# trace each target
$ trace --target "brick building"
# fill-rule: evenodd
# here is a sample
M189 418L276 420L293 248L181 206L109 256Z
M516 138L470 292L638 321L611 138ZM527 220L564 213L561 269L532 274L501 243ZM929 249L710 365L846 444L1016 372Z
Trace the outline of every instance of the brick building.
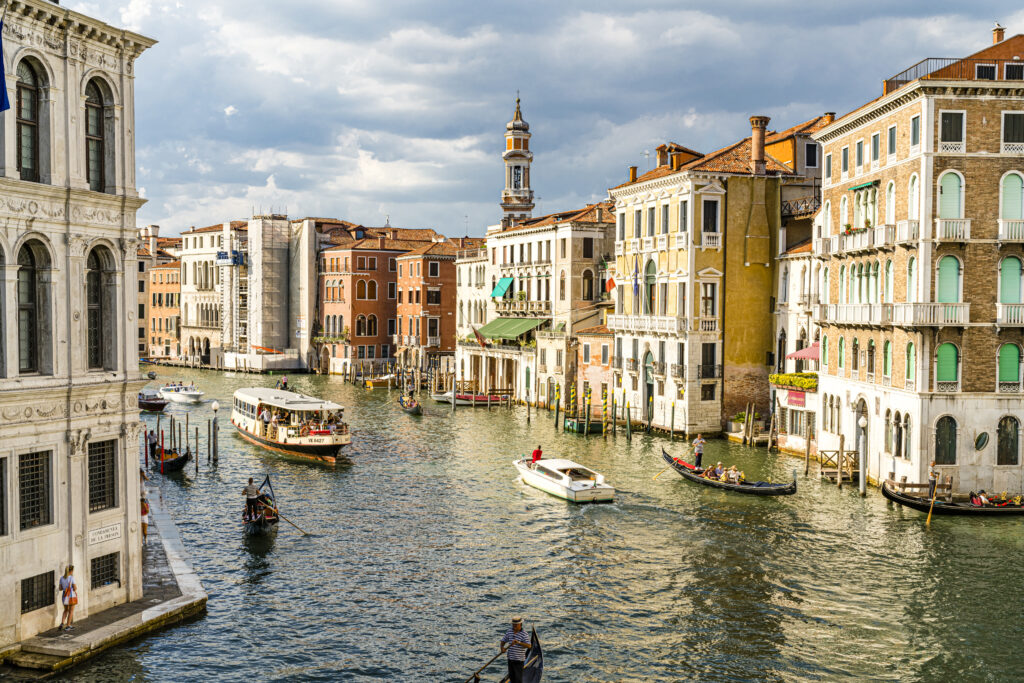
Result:
M175 261L155 266L148 271L149 283L148 287L150 299L148 309L149 316L147 321L148 351L150 358L161 359L177 358L181 353L181 332L180 328L181 310L180 304L181 290L181 261Z
M602 420L603 402L605 398L610 402L613 383L612 360L612 353L614 346L614 335L604 324L576 331L575 348L577 354L576 367L576 393L581 411L585 410L587 391L590 390L590 410L592 419Z
M823 416L818 444L834 449L843 433L848 447L867 453L867 474L876 481L892 472L916 482L924 479L928 462L934 459L943 475L952 475L955 490L1019 490L1021 478L1020 437L1021 349L1024 344L1024 301L1021 277L1024 254L1024 34L1003 41L1003 28L995 27L992 45L966 58L927 59L885 81L882 95L816 133L824 149L823 205L818 217L815 251L826 265L819 284L823 299L817 316L822 326L820 390Z

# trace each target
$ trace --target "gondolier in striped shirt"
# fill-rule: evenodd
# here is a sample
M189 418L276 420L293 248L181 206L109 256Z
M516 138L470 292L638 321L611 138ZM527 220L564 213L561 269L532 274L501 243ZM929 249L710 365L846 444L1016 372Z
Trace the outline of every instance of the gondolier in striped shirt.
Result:
M526 659L526 653L530 647L531 639L523 627L521 617L516 617L511 621L511 626L506 632L501 640L501 651L507 652L509 683L522 683L523 677L523 669Z

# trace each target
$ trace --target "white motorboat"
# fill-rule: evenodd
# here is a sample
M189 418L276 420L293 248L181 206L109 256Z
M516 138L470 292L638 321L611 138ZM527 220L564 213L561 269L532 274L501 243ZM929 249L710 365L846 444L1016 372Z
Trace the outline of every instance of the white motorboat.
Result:
M615 488L605 482L604 475L567 459L542 459L533 465L528 457L514 462L524 483L555 496L576 503L613 501Z
M450 405L452 402L452 392L449 391L444 393L432 393L431 397L434 401ZM455 400L457 406L473 406L473 400L458 395Z
M160 390L160 395L166 400L178 403L194 404L199 403L204 395L204 392L198 389L193 385L179 385L172 384L163 386Z

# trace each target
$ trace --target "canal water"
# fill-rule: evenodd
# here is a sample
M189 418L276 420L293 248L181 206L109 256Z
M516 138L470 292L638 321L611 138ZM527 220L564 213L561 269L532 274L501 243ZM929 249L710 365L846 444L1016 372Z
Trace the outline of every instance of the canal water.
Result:
M528 629L536 626L546 655L545 681L810 680L999 680L1014 676L1022 663L1021 579L1024 541L1018 522L935 518L928 530L920 513L890 507L874 488L865 497L802 476L803 461L719 441L709 442L704 459L736 463L750 477L786 481L799 468L799 494L782 498L743 497L692 484L663 469L661 446L681 454L682 443L637 434L632 441L556 433L552 415L543 410L527 425L525 410L458 409L427 402L428 416L412 418L396 408L394 392L361 390L334 378L291 375L292 389L341 402L352 427L351 465L332 469L283 459L233 436L229 422L232 391L241 386L272 385L278 378L163 369L158 380L193 380L221 405L220 466L189 467L183 475L153 477L209 594L208 615L112 651L74 671L74 680L460 681L493 655L510 616L523 614ZM614 504L575 507L517 482L511 460L541 444L547 456L565 455L604 473L619 490ZM284 515L310 533L307 537L284 523L270 540L248 540L241 531L242 488L250 475L259 480L270 473ZM203 427L212 413L209 402L189 408L171 404L169 412ZM499 680L505 666L499 659L483 680Z

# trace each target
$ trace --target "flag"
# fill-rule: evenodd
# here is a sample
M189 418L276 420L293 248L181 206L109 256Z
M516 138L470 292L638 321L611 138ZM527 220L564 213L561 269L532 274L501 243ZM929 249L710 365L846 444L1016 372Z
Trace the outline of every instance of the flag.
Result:
M614 292L616 285L614 279L611 277L609 277L606 283L606 292Z
M3 22L0 18L0 113L10 108L10 103L7 92L5 75L4 71L3 48L2 38L3 30Z
M638 257L634 256L633 286L634 296L639 296L639 278L638 261Z
M486 349L486 343L484 339L475 327L471 327L476 338L482 348Z

